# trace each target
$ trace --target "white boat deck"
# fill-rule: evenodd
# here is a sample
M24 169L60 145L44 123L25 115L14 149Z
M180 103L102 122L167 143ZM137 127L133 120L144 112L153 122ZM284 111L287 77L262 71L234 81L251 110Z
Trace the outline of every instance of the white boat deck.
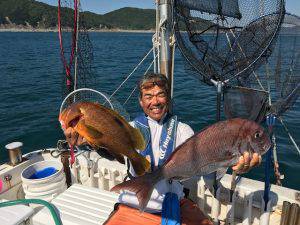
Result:
M107 219L114 208L115 203L117 202L118 196L117 194L96 188L84 186L79 184L75 184L71 186L71 187L50 202L58 209L63 225L96 225L102 224ZM39 212L32 218L33 225L54 225L54 221L48 209L44 208Z

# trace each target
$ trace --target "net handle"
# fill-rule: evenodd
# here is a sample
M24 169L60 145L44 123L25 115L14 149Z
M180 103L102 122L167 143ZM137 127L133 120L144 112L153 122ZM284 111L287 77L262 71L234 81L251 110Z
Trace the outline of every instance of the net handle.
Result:
M107 102L108 102L112 110L113 109L114 111L114 108L110 100L107 96L100 92L96 90L88 88L80 88L82 89L78 89L73 91L66 96L62 103L60 107L60 114L63 110L63 107L67 99L72 95L78 92L83 91L90 91L98 94L102 96L106 101Z

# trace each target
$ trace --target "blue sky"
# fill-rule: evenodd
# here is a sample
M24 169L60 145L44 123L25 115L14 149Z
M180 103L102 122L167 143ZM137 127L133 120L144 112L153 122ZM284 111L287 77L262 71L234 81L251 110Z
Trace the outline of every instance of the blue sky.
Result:
M124 7L129 6L129 7L146 8L153 8L155 7L154 0L81 0L81 2L83 10L97 13L102 14ZM286 0L286 6L287 12L289 12L295 14L300 15L300 0ZM53 5L57 5L57 0L38 0L38 1Z

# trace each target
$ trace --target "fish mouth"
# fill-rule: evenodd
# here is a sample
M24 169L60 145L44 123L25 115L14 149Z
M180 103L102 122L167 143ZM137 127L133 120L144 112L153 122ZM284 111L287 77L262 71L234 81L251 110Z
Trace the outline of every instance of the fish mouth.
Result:
M268 143L263 146L264 154L266 152L271 148L272 144L270 143Z
M83 114L81 114L77 116L76 117L69 121L68 126L69 127L70 127L74 128L83 117Z

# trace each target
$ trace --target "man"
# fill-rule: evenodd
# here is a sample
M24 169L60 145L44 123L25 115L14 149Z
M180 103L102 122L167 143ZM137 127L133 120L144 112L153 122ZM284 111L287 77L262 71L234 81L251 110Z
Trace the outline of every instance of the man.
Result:
M130 124L139 129L145 138L147 145L146 150L139 152L143 155L150 161L152 170L155 170L158 166L163 164L168 158L173 150L194 134L193 130L186 124L177 121L177 117L168 113L170 102L170 91L167 78L160 74L148 74L143 77L139 83L139 102L144 113L136 118ZM191 221L187 224L198 224L199 219L203 219L204 215L196 205L184 198L183 187L180 182L176 181L168 182L170 181L163 180L156 184L156 185L146 209L152 212L156 212L160 211L165 194L170 192L176 193L181 202L181 212L182 220L190 220L191 216L184 216L190 214L197 215L195 221ZM245 153L240 159L238 164L232 168L235 172L242 173L246 172L251 168L259 164L262 158L257 154L253 154L251 159L249 153ZM72 130L66 130L65 133L67 140L71 145L80 144L85 141L77 133ZM123 192L120 196L119 201L136 207L138 204L137 200L133 193L127 192ZM135 175L132 167L130 172Z
M193 130L187 124L177 121L177 117L168 113L170 101L170 93L167 79L164 75L158 74L146 74L140 81L138 85L139 91L139 101L140 105L143 110L142 114L129 123L134 127L138 128L142 133L147 144L146 149L139 153L145 156L151 164L151 170L154 170L165 162L171 154L174 149L194 134ZM176 193L179 199L184 198L183 187L179 181L174 181L170 184L168 180L163 180L156 184L146 209L146 211L154 213L160 212L161 210L164 197L167 192L171 192ZM134 194L125 190L119 197L119 201L126 204L134 207L138 207L138 201ZM133 169L131 168L130 172L135 176Z

